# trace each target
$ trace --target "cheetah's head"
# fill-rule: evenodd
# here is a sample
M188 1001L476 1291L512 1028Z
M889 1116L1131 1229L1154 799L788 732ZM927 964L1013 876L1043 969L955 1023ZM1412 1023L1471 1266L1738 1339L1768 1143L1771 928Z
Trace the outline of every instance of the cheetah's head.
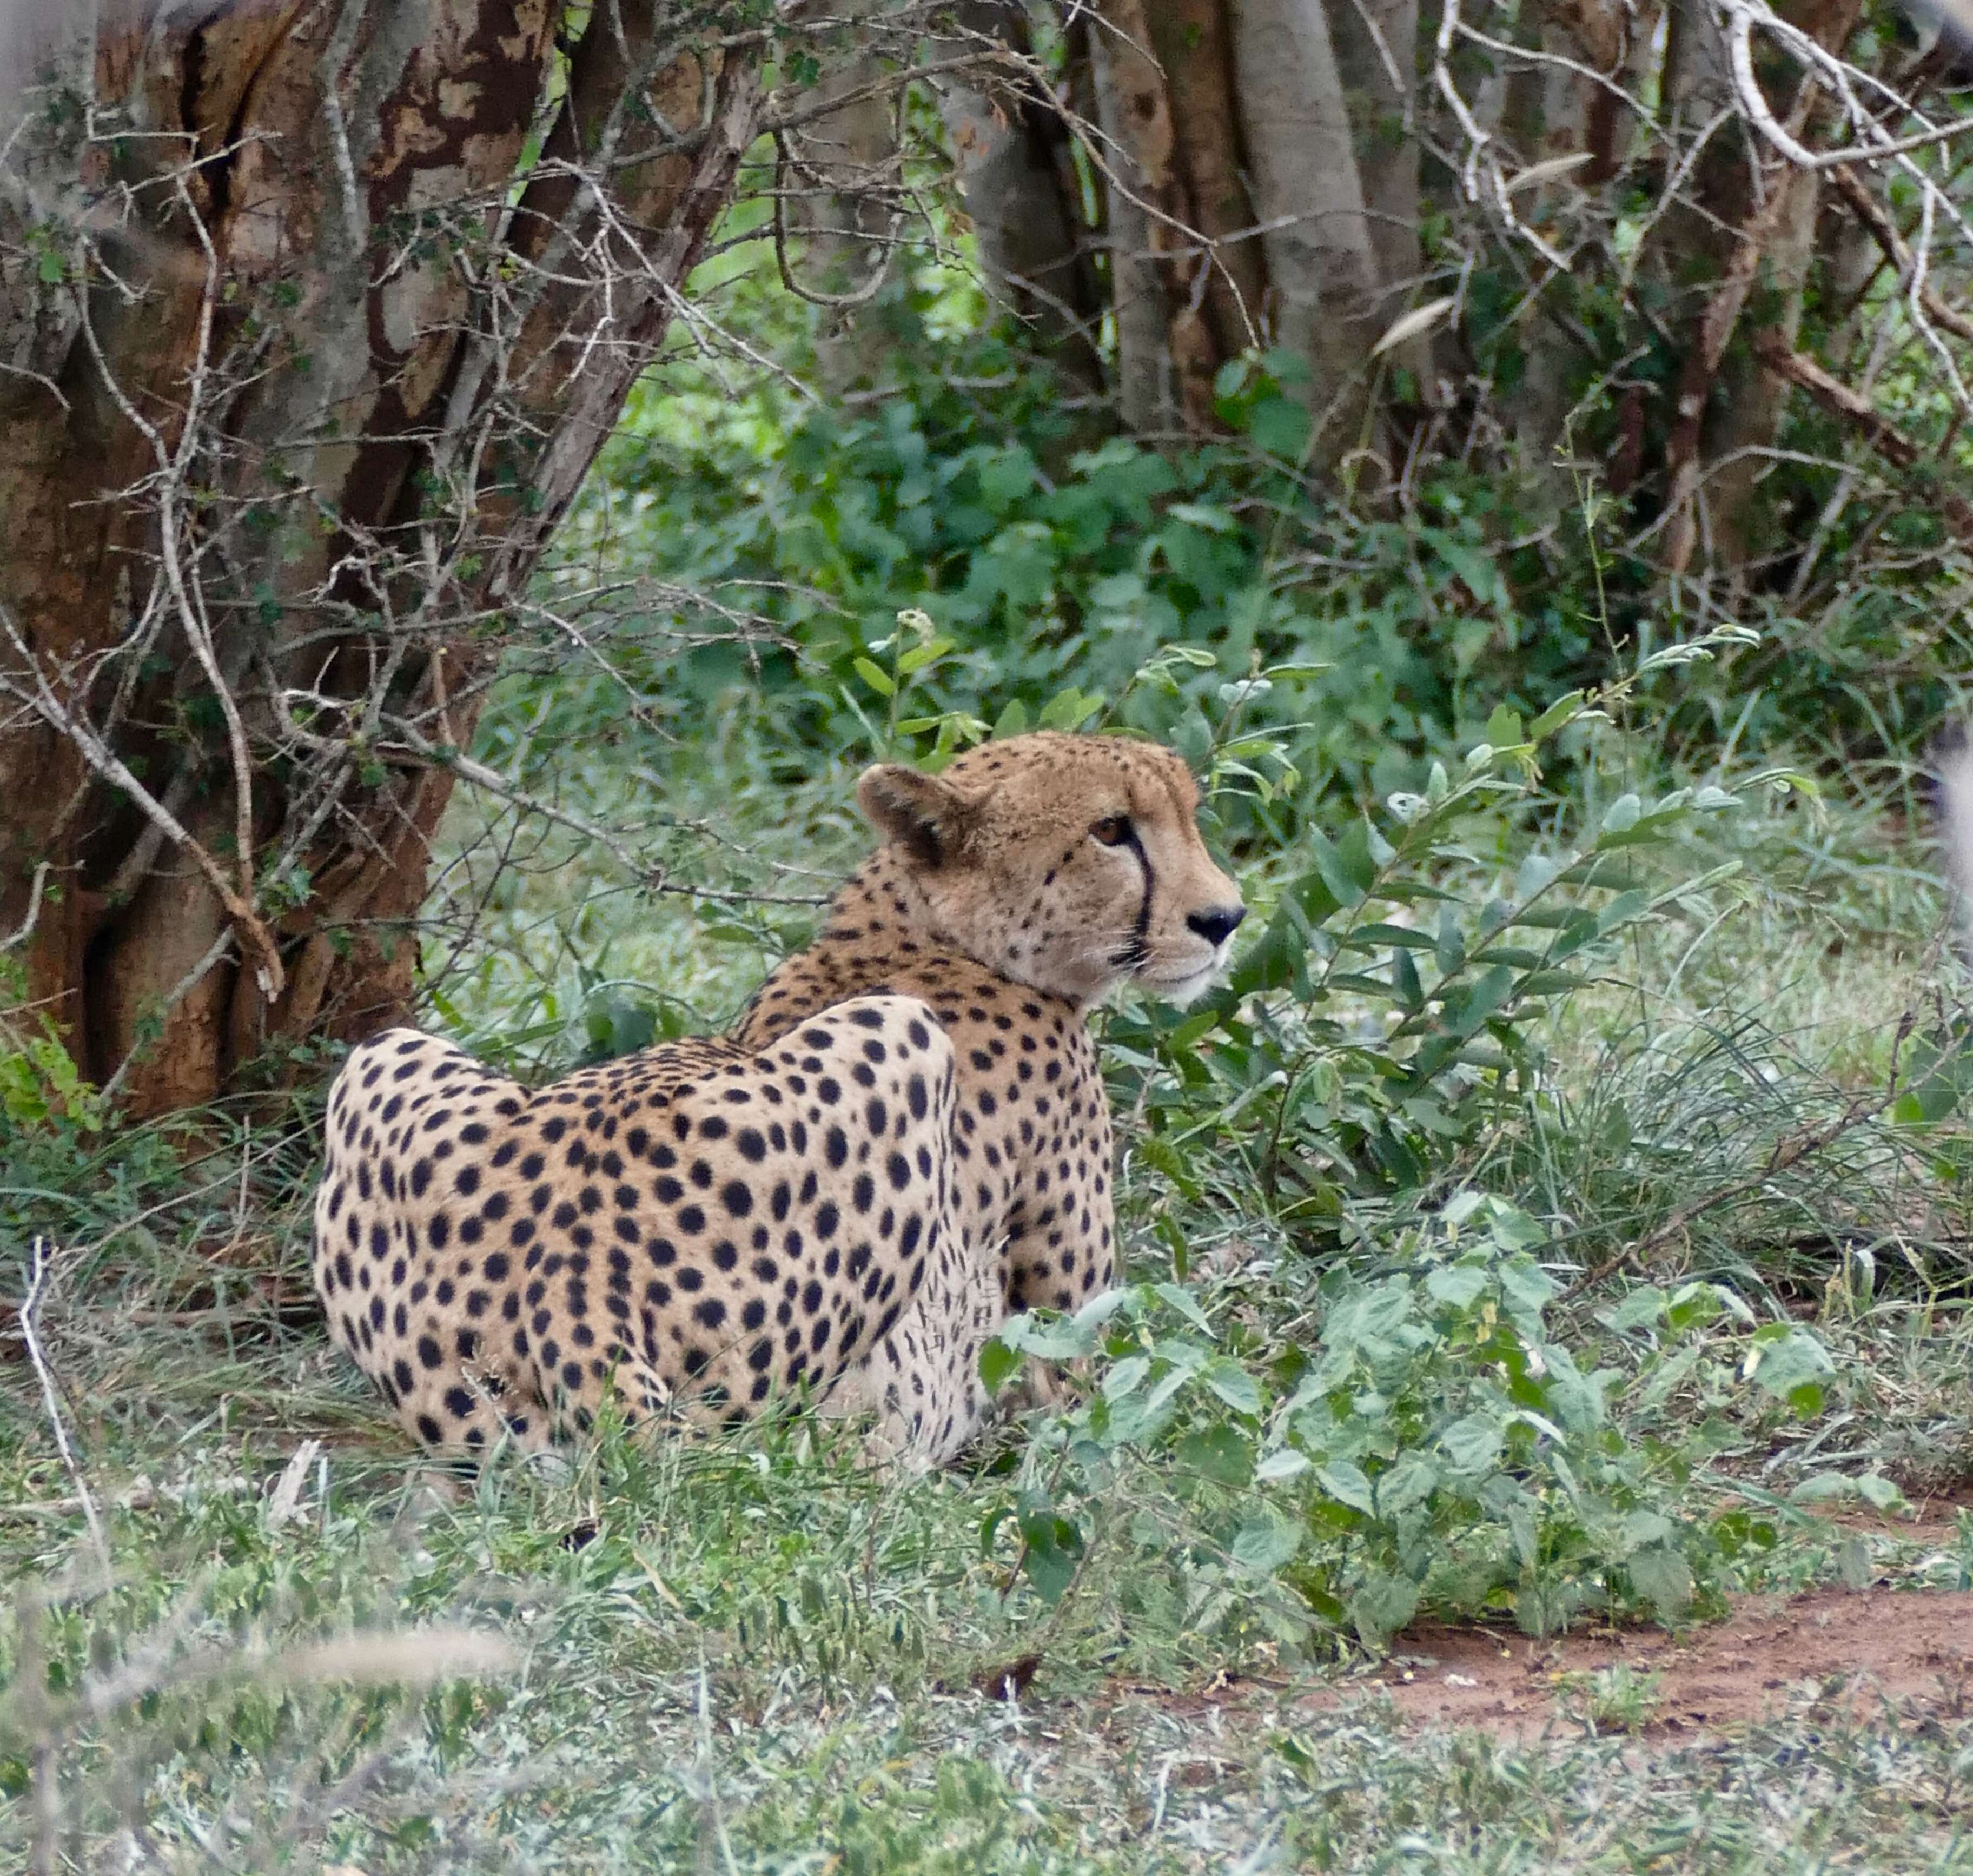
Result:
M1209 858L1196 827L1197 788L1180 757L1156 745L1104 737L1039 732L990 744L966 753L936 777L892 764L870 768L859 782L859 804L920 889L934 937L1006 976L1086 1005L1128 978L1182 1003L1202 992L1222 963L1245 909L1235 885Z

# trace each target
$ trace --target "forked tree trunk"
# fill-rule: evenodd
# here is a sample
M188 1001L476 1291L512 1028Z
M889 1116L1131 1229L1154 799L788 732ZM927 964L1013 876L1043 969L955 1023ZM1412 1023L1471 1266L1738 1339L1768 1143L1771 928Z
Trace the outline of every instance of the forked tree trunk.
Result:
M1253 185L1268 273L1277 303L1278 339L1309 361L1311 396L1318 423L1314 459L1329 466L1359 440L1363 427L1370 349L1378 338L1382 287L1363 178L1356 157L1340 68L1323 0L1233 0L1232 34Z
M951 149L962 204L974 231L980 268L994 302L1028 328L1038 348L1073 381L1092 391L1104 387L1103 364L1097 338L1103 312L1090 241L1084 226L1068 131L1055 100L1037 80L984 57L972 68L944 73L937 87L941 113ZM960 34L940 42L937 51L949 61L1001 46L1022 59L1030 52L1026 22L1018 8L996 0L965 0L953 11Z
M538 557L654 347L754 132L758 96L750 40L721 51L721 21L630 0L593 10L558 83L555 35L565 11L547 0L214 0L165 8L133 1L38 45L48 85L15 101L31 112L0 192L0 932L86 1071L153 1113L239 1087L250 1064L322 1035L358 1036L406 1012L428 848L492 662Z

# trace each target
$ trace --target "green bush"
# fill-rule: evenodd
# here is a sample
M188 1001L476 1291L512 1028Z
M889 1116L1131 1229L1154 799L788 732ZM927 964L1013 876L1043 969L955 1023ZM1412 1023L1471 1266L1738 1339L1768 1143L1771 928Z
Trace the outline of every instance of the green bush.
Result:
M1710 1283L1636 1290L1613 1314L1597 1359L1558 1340L1549 1315L1560 1286L1539 1260L1548 1237L1541 1224L1497 1198L1465 1191L1403 1237L1392 1260L1375 1274L1336 1266L1315 1286L1313 1341L1242 1358L1234 1334L1217 1335L1190 1292L1166 1283L1111 1294L1065 1322L1016 1318L987 1351L985 1374L1000 1383L1028 1356L1105 1358L1093 1397L1043 1432L1011 1502L1028 1577L1051 1600L1065 1591L1087 1544L1082 1528L1130 1466L1150 1466L1186 1511L1180 1543L1155 1518L1144 1519L1132 1568L1189 1577L1181 1596L1202 1627L1234 1614L1260 1621L1276 1641L1306 1645L1317 1631L1341 1629L1376 1652L1422 1612L1467 1619L1507 1613L1529 1634L1549 1635L1582 1616L1677 1618L1720 1603L1721 1567L1737 1550L1775 1542L1773 1523L1708 1505L1686 1446L1652 1436L1652 1417L1702 1357L1747 1374L1759 1391L1805 1417L1820 1411L1831 1362L1814 1335L1796 1325L1752 1325L1738 1298ZM1861 1489L1890 1503L1896 1489L1872 1473Z

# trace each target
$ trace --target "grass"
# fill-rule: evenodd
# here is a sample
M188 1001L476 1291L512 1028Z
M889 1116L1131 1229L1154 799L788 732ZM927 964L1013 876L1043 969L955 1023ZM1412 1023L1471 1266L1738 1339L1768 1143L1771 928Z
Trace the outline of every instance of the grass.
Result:
M1228 1561L1219 1499L1159 1458L1119 1459L1094 1505L1073 1587L1052 1602L1022 1568L1016 1504L1052 1463L1032 1427L1011 1427L964 1470L918 1480L872 1470L848 1434L795 1418L735 1440L638 1447L610 1436L559 1466L502 1459L468 1484L423 1469L320 1332L306 1290L311 1112L204 1116L198 1134L15 1132L0 1192L0 1244L57 1247L37 1325L80 1469L68 1473L18 1332L0 1345L0 1865L63 1868L784 1871L1939 1870L1973 1865L1962 1830L1973 1721L1955 1704L1834 1717L1806 1691L1774 1722L1685 1744L1651 1731L1651 1688L1613 1680L1579 1690L1591 1720L1530 1744L1409 1730L1360 1680L1366 1656L1346 1629L1296 1642ZM1633 1276L1725 1280L1755 1319L1812 1322L1834 1365L1823 1410L1804 1419L1744 1384L1744 1330L1726 1321L1631 1424L1710 1516L1746 1505L1765 1534L1720 1564L1721 1586L1782 1590L1863 1576L1939 1589L1973 1586L1973 1522L1948 1535L1834 1521L1802 1483L1883 1472L1915 1495L1973 1475L1973 1358L1958 1133L1865 1119L1769 1175L1775 1144L1822 1127L1886 1077L1901 1015L1947 1020L1936 891L1873 805L1764 803L1690 864L1738 858L1741 875L1646 930L1611 980L1564 1005L1546 1035L1550 1069L1520 1123L1495 1130L1461 1175L1550 1221L1550 1257L1582 1266L1644 1242L1648 1272L1620 1268L1566 1305L1566 1335L1585 1363L1621 1346L1610 1315ZM540 1067L566 1064L616 1021L610 995L662 997L682 1027L723 1020L808 910L636 894L592 847L551 828L496 878L460 858L453 903L483 907L477 940L440 978L450 1027ZM856 850L843 773L792 787L738 735L676 782L638 837L675 855L677 881L715 890L768 877L798 900ZM1121 1209L1139 1270L1171 1275L1164 1217L1193 1248L1193 1294L1258 1367L1305 1335L1318 1246L1252 1208L1186 1201L1133 1155ZM563 778L576 806L622 785L602 764ZM85 1486L106 1526L110 1567L94 1557L80 1496ZM462 1678L463 1634L507 1652ZM1351 1257L1389 1256L1372 1214ZM464 857L479 809L461 803L452 831Z

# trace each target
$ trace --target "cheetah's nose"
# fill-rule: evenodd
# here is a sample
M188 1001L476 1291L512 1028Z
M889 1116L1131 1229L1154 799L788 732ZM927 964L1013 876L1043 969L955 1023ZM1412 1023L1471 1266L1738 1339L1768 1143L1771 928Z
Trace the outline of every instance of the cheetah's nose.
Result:
M1188 927L1216 948L1225 942L1246 916L1247 908L1242 904L1226 907L1216 907L1189 915L1186 921Z

